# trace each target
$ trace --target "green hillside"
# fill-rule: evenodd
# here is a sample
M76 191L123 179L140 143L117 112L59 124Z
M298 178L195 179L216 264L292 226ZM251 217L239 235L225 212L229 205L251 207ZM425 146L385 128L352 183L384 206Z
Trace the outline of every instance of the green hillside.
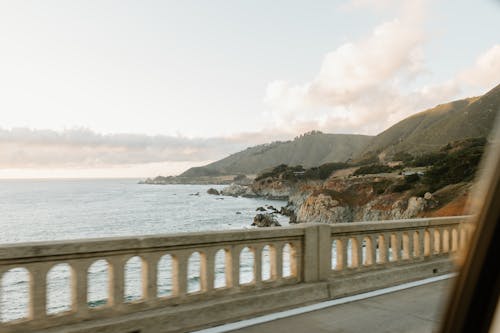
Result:
M373 138L372 142L367 146L359 157L364 157L376 154L384 153L392 155L398 152L406 152L414 154L436 151L442 146L449 142L476 137L487 137L492 128L500 107L500 84L481 97L469 98L439 105L431 109L418 113L403 120Z
M245 150L231 155L223 159L207 165L203 167L191 168L179 176L184 177L195 177L228 174L256 174L265 169L271 168L281 164L294 165L301 165L305 167L317 166L329 162L342 162L360 153L370 141L372 137L363 135L331 134L325 134L317 131L313 131L296 138L292 141L280 142L275 142L248 148Z
M418 113L403 120L374 137L362 135L334 134L326 134L316 131L311 132L300 136L291 141L270 143L251 147L205 166L192 168L180 175L182 177L194 177L219 176L241 174L257 174L263 170L273 168L281 164L293 166L300 165L306 168L313 167L332 162L344 162L352 158L356 162L376 163L376 155L383 156L389 159L397 153L403 152L415 155L438 151L442 146L451 142L469 138L488 137L500 108L500 84L482 96L469 98L439 105L431 109Z

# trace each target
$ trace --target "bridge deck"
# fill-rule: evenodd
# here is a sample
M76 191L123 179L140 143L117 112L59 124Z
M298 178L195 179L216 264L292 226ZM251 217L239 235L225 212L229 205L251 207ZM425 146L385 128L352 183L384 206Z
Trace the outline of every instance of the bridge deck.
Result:
M432 283L358 301L334 306L327 308L240 329L231 331L241 333L254 333L271 332L275 333L308 332L340 332L344 333L351 332L365 332L369 333L388 332L432 332L437 330L452 283L452 279Z

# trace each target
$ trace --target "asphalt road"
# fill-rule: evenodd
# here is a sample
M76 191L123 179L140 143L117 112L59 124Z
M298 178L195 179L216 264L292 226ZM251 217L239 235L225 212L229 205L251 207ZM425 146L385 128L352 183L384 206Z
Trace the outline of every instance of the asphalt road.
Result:
M451 287L453 279L446 280L437 282L345 304L333 306L328 308L256 325L249 327L232 331L240 333L261 333L265 332L282 333L317 333L329 332L338 333L356 332L371 333L432 332L437 331Z

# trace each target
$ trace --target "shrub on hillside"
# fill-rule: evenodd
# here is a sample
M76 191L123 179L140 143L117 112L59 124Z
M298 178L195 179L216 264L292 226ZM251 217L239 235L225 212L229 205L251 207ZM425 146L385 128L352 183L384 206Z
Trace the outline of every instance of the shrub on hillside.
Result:
M360 166L370 164L378 164L380 161L376 153L374 152L370 152L366 154L359 160L354 162L356 166Z
M401 161L405 164L409 164L414 158L414 156L408 153L403 151L404 152L399 152L393 155L392 161Z
M334 171L339 170L350 166L346 163L338 163L327 163L323 164L318 167L313 167L308 169L304 169L301 165L295 166L288 166L284 164L279 165L273 169L262 173L256 177L256 181L268 178L279 178L290 181L298 181L299 179L310 180L326 180Z
M458 146L460 148L446 146L445 149L452 152L450 152L434 162L425 175L423 181L430 186L431 190L434 191L447 185L462 182L471 181L476 173L480 160L484 151L486 140L476 139L470 139L465 141L465 144Z
M431 165L442 159L446 156L446 153L442 152L433 152L435 153L430 153L424 154L417 156L410 162L409 163L410 166L418 167L422 167Z
M306 170L303 176L303 179L315 180L319 179L320 180L326 180L334 171L338 170L343 169L349 166L347 163L327 163L323 164L318 167L313 167Z
M257 176L255 179L257 181L267 178L271 177L272 178L278 177L280 175L284 172L289 168L286 164L281 164L268 171L266 171Z
M392 188L392 192L404 192L404 191L412 189L412 185L409 183L401 183L399 184L395 184Z
M353 173L353 175L359 175L372 174L385 173L392 172L394 169L386 165L378 164L372 164L370 165L362 166Z

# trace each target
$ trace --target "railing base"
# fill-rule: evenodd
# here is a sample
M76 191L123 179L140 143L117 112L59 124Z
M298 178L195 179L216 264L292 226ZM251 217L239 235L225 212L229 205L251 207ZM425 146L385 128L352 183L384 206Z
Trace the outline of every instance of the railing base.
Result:
M329 282L307 283L270 289L257 290L240 295L232 295L208 301L166 307L162 309L144 311L105 319L95 320L38 331L40 333L118 333L160 333L185 332L236 321L317 302L361 293L439 275L445 274L453 271L453 264L449 259L443 258L387 268L332 277Z
M319 283L301 284L245 293L245 295L234 295L208 301L200 302L140 312L104 319L85 322L38 331L40 333L118 333L157 333L184 332L252 317L328 299L328 288L326 283Z
M339 275L332 276L328 285L329 289L329 295L330 299L334 299L389 287L396 285L454 272L456 270L452 261L448 258L435 259L418 263L414 263L407 265L401 265L388 268L381 267L379 270L371 270L366 272L353 274Z

